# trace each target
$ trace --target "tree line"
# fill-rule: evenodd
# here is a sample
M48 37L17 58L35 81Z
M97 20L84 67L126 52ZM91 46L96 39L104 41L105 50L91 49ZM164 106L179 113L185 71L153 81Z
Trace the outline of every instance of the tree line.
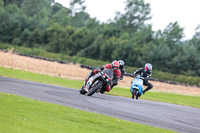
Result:
M98 60L110 61L110 62L116 59L121 59L125 61L126 65L138 67L142 67L147 62L151 63L154 69L172 73L196 76L200 76L200 25L196 28L194 36L189 40L184 40L184 28L180 27L178 22L172 22L168 24L164 30L154 31L153 32L151 24L146 24L145 22L151 19L151 8L149 3L147 3L143 0L126 0L126 5L123 13L117 12L115 18L104 23L99 22L96 18L91 18L87 12L87 8L84 4L85 0L71 0L69 8L65 7L58 3L54 2L54 0L0 0L0 42L7 43L14 45L23 46L31 48L38 47L47 51L56 53L60 53L72 56L76 56L85 57Z

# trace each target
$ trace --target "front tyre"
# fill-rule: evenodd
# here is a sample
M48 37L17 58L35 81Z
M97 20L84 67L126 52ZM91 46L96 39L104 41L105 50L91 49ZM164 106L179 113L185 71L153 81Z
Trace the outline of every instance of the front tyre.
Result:
M95 87L91 89L89 93L86 95L91 96L95 93L95 91L96 93L99 88L102 88L103 83L101 82L99 82Z
M132 98L133 100L135 95L137 100L137 98L138 98L136 94L137 94L137 89L133 88L132 93Z
M84 89L84 84L80 90L80 94L85 95L87 93Z

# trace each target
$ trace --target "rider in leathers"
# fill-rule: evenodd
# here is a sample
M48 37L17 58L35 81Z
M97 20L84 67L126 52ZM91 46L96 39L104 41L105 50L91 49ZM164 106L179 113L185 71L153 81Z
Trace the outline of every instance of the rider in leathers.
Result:
M143 92L143 94L149 90L153 88L153 85L150 83L148 81L152 74L152 65L149 63L145 64L145 67L143 68L141 68L137 70L133 73L133 77L134 77L138 74L139 74L144 78L143 81L143 85L148 86Z
M91 70L93 71L89 73L85 80L85 84L89 79L89 78L105 69L112 69L115 75L114 74L114 78L112 82L112 83L106 86L105 90L109 92L113 86L113 83L115 83L115 85L120 78L121 76L121 71L119 69L120 66L118 60L117 62L116 60L111 63L113 64L107 64L103 66L97 68L93 70ZM101 93L104 93L104 91L101 91Z
M125 70L124 67L125 64L123 60L121 60L117 61L119 62L119 70L121 71L121 75L119 79L122 80L124 75ZM115 86L118 84L118 80L113 80L113 84L111 88L112 90L113 86Z

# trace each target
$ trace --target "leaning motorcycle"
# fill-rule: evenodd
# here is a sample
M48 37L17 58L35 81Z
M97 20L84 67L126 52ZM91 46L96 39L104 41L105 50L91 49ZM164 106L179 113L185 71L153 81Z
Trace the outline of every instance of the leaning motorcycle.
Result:
M140 97L143 91L143 79L145 78L141 77L143 76L137 75L132 82L130 91L132 95L132 99L134 99L135 96L136 98L137 100L139 96Z
M101 91L106 91L105 88L109 83L110 85L114 77L114 73L113 70L109 69L106 69L96 74L90 78L89 79L85 84L80 90L80 93L84 95L92 96L95 92L97 93Z

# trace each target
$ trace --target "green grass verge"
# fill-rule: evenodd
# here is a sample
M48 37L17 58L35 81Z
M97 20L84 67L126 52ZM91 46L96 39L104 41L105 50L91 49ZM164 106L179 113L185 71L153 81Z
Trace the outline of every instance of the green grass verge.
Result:
M72 88L79 89L80 87L83 83L82 81L70 80L57 77L50 76L41 74L34 73L26 71L16 70L16 69L0 67L0 76L4 76L18 79L22 79L32 81L43 83L55 85L67 87Z
M200 96L192 96L176 94L170 93L158 92L148 91L148 92L141 96L140 98L143 99L155 101L165 102L175 104L187 106L196 107L200 108ZM106 94L115 95L126 97L130 97L131 99L131 95L129 91L130 91L129 88L126 88L114 87L111 92L110 92Z
M47 75L38 74L25 71L17 70L8 68L0 67L0 76L12 77L13 78L21 79L38 82L45 83L49 84L62 86L71 88L80 89L83 84L83 81L69 80L61 78L49 76ZM175 94L166 93L160 92L156 92L150 91L145 94L146 95L141 96L141 99L145 99L149 100L165 102L182 105L196 107L200 108L200 96L190 96ZM132 98L130 93L129 88L114 87L109 93L106 94L128 97Z
M88 112L59 105L43 102L26 98L11 94L0 93L0 133L30 133L34 132L49 133L94 133L92 132L99 133L127 133L134 132L141 133L145 132L152 133L169 133L174 132L166 129L162 129L134 123L127 121L107 116Z

